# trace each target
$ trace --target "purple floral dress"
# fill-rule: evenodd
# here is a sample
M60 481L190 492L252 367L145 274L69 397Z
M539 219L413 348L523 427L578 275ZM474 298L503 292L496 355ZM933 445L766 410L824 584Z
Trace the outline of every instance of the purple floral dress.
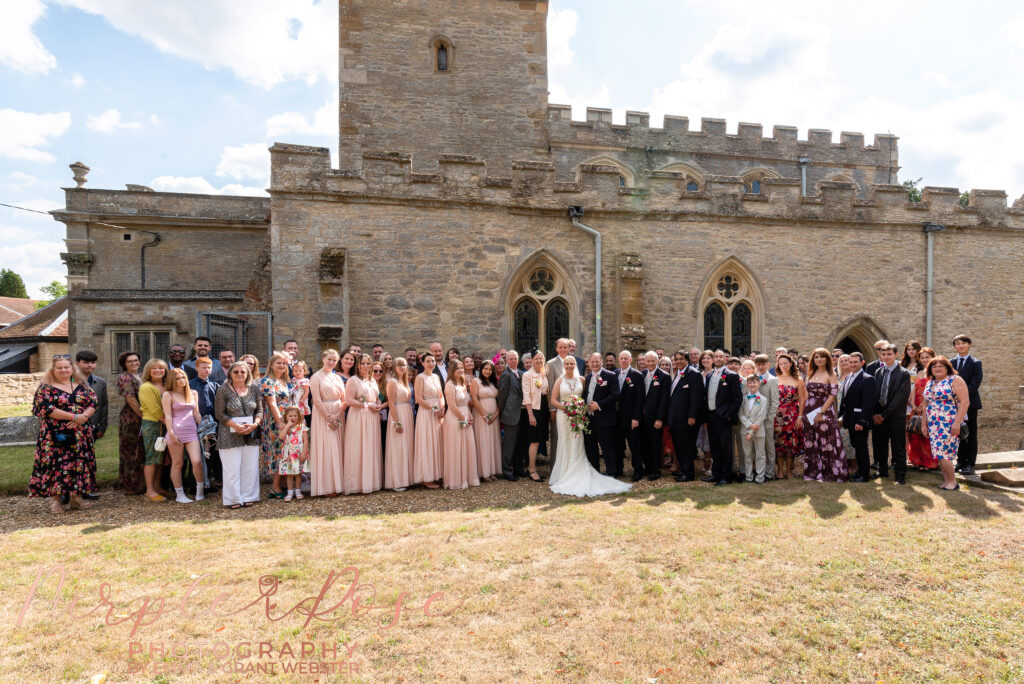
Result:
M66 493L89 493L95 488L94 476L90 472L88 456L92 448L92 431L88 424L81 426L48 416L55 409L76 413L82 413L91 407L96 408L97 396L87 384L76 384L71 394L48 384L41 384L35 394L32 412L40 421L40 429L37 441L34 465L28 488L30 497L48 497ZM76 439L76 445L68 447L60 445L57 438L58 431L72 429Z
M828 410L819 413L825 417L816 424L807 426L807 415L824 405L830 396L834 398L838 393L838 383L807 382L806 386L807 390L807 399L805 407L804 456L804 479L833 482L844 482L848 476L848 468L837 420L835 402Z

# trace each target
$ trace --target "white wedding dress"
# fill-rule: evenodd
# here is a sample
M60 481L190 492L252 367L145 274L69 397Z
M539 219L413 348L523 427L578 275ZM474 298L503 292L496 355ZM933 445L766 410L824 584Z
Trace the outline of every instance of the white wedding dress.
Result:
M556 427L558 431L557 450L554 464L549 479L549 486L553 492L580 497L620 493L630 490L632 485L601 474L592 467L586 456L583 436L570 430L569 420L564 412L559 409L556 420ZM571 395L582 396L583 381L575 376L571 381L562 374L557 382L559 402Z

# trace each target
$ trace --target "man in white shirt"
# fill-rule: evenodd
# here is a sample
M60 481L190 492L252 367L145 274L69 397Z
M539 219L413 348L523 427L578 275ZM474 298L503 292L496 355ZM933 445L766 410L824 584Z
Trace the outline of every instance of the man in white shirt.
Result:
M780 402L778 380L775 376L770 373L770 358L765 354L759 354L754 359L757 374L761 381L759 393L766 398L768 403L763 430L765 437L765 452L766 462L765 479L770 480L775 479L775 451L774 426Z

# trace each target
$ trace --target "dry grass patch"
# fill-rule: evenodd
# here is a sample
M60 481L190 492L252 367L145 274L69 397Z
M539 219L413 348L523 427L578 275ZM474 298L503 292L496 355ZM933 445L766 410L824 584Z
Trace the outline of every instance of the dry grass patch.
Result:
M504 483L470 493L448 493L449 511L423 509L371 516L356 514L377 497L356 497L289 509L263 504L247 519L225 518L217 507L196 507L198 518L186 521L159 519L165 513L133 503L136 518L106 523L102 507L44 528L21 514L0 540L0 628L7 637L0 649L0 666L6 678L36 681L84 678L104 670L121 679L129 676L129 642L190 644L270 642L274 644L349 643L356 672L324 677L349 681L650 681L1019 681L1024 675L1020 649L1022 618L1019 586L1024 557L1023 501L1012 495L977 489L942 495L930 483L907 487L779 482L763 486L642 488L632 495L581 502L548 495L542 487ZM259 576L275 575L280 583L270 615L278 617L305 597L318 595L330 571L358 567L364 603L376 588L376 611L334 613L305 626L299 615L271 622L259 605L224 618L210 615L217 592L228 592L223 606L241 607L259 597ZM131 636L129 623L107 627L100 616L72 619L46 613L57 583L45 574L22 626L16 620L38 569L64 563L68 577L58 605L80 599L79 614L98 604L100 582L109 582L115 615L130 615L129 600L172 598L175 609ZM177 665L213 666L222 661L211 652L194 659L140 655L148 681L163 667L169 681L233 681L242 677L218 671L176 675ZM496 507L457 505L489 489ZM530 492L534 503L504 502L507 490ZM324 606L341 600L350 575L329 591ZM388 630L401 591L406 610ZM422 605L434 592L443 592L425 616ZM203 576L194 595L178 606L197 576ZM282 675L279 679L309 681L310 675ZM262 662L253 656L239 666Z

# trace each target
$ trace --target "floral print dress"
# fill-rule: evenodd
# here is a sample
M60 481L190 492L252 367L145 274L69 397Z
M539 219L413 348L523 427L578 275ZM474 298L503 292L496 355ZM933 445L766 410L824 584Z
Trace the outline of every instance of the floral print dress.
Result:
M820 411L821 421L806 427L804 434L804 479L832 482L844 482L848 476L848 467L838 425L835 402L828 409ZM838 383L807 382L807 399L805 407L805 419L811 412L823 407L830 397L835 398L838 393Z
M940 380L929 380L925 388L924 395L928 402L927 407L928 428L932 456L940 460L956 460L959 444L959 437L951 435L951 430L958 407L957 399L953 391L953 380L951 376Z
M48 497L68 493L88 493L95 487L94 474L91 478L87 455L92 449L92 431L88 423L84 426L48 417L54 409L75 413L81 413L97 405L96 395L87 384L77 384L70 393L45 383L36 390L32 412L40 421L40 429L37 441L34 465L28 488L30 497ZM71 429L74 433L76 443L72 446L63 446L58 439L58 432Z
M266 481L270 475L278 472L277 462L281 457L283 444L280 438L280 431L273 418L265 399L274 397L278 410L282 415L285 408L295 405L293 401L293 387L291 383L284 383L268 375L260 380L259 387L265 403L264 412L265 419L261 431L260 456L260 479Z
M140 494L146 491L144 476L145 452L141 437L141 417L125 402L119 417L119 472L118 487L130 494ZM141 381L137 376L124 372L117 378L117 393L123 398L132 397L137 403Z
M799 392L796 386L786 385L779 383L779 405L774 427L780 431L775 437L776 451L776 457L787 458L798 456L802 453L803 443L802 427L797 419L799 414Z

